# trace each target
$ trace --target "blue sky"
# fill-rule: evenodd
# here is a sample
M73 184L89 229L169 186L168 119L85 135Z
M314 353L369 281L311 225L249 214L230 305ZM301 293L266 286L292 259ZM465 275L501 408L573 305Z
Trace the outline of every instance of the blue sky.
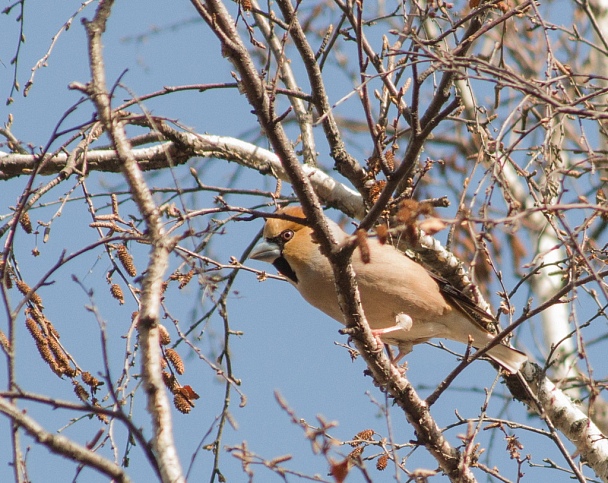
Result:
M229 306L231 328L243 334L231 337L231 362L248 402L241 409L238 394L233 390L230 411L235 426L227 426L222 447L235 446L245 441L251 451L268 459L289 453L294 457L286 466L306 474L318 473L328 480L326 460L313 454L301 430L277 404L274 393L280 393L299 417L316 426L318 415L337 424L330 434L339 440L347 440L363 429L372 428L387 439L390 431L398 443L416 439L402 413L389 405L391 432L378 406L388 403L364 372L362 360L351 361L348 352L335 344L347 342L338 332L340 325L306 304L289 284L273 280L260 283L251 272L240 274L234 287ZM219 46L187 2L139 1L117 2L104 39L108 84L112 84L126 68L122 81L136 96L159 90L164 86L232 81L229 65L218 55ZM84 306L95 303L106 326L114 380L121 368L131 313L137 309L132 297L121 307L109 296L105 276L111 265L103 249L98 247L51 276L53 284L41 290L47 316L62 334L62 341L79 362L90 370L101 367L99 322ZM79 100L82 94L68 89L70 82L87 82L86 40L79 16L57 42L45 68L38 70L28 98L16 92L12 105L0 104L0 120L5 123L10 112L14 119L13 132L19 139L37 146L45 145L63 112ZM32 219L53 222L49 243L19 231L16 249L24 279L34 282L53 265L64 248L69 253L97 239L75 177L51 191L41 202L50 203L74 189L59 219L57 203L35 209ZM179 93L146 102L146 108L154 114L177 120L197 132L256 138L258 127L243 97L228 89L203 93ZM182 383L189 384L202 396L189 416L174 411L175 435L182 463L186 469L198 445L212 442L212 437L203 438L222 410L224 386L210 369L182 344L178 349L188 364ZM81 2L45 2L37 0L25 2L25 42L20 53L17 75L22 87L29 77L31 67L45 54L53 36ZM485 398L484 389L494 384L495 372L488 363L476 362L454 382L454 387L432 410L440 426L455 422L455 410L461 418L477 417ZM75 401L69 380L59 380L37 356L32 340L21 325L18 347L18 373L23 389ZM408 377L425 395L452 370L456 358L436 348L423 344L408 357ZM19 405L53 432L59 430L83 443L91 439L99 426L96 420L69 421L74 414L24 402ZM54 481L72 481L77 466L53 455L24 437L24 447L29 445L28 468L31 481L47 481L51 471ZM220 185L239 175L239 186L273 190L273 184L258 174L244 172L224 162L199 159L191 162L208 184ZM0 17L0 95L4 101L10 90L19 25L13 13ZM262 221L234 223L212 246L212 254L224 263L240 255L261 227ZM172 314L184 329L208 307L196 282L181 292L171 288L166 297ZM480 442L499 448L489 466L500 465L508 478L516 479L517 467L503 451L506 442L496 433L480 431ZM200 340L195 341L210 358L217 352L223 329L221 317L213 316ZM126 190L121 175L92 173L85 182L92 193ZM0 216L9 215L28 178L24 177L3 183L0 193ZM519 402L506 407L503 397L491 398L488 413L532 424ZM544 437L521 433L526 446L522 453L532 452L539 457L559 458ZM7 419L0 417L0 435L4 435L0 460L0 481L11 478ZM137 447L130 454L130 472L135 482L154 477ZM246 481L239 462L222 450L220 468L229 481ZM200 451L192 468L193 481L205 481L210 478L212 453ZM141 390L133 401L132 414L137 426L150 427ZM71 127L90 119L92 108L87 101L63 123ZM423 450L415 450L407 469L437 466ZM167 172L147 175L152 187L174 186L173 177ZM115 423L116 453L122 457L127 436L119 423ZM143 268L147 251L146 246L133 248L139 270ZM193 207L201 208L212 203L211 194L198 194ZM466 433L466 425L447 431L452 444L459 445L458 434ZM258 481L280 480L262 467L256 469ZM105 481L99 474L86 470L77 481ZM193 185L187 170L175 170L182 186ZM369 471L381 482L392 478L391 467L379 478L371 462ZM75 275L93 295L92 300L71 278ZM351 447L335 447L334 459L351 451ZM341 106L346 112L358 103L355 98ZM254 199L234 198L235 202L254 205ZM42 254L37 259L29 254L36 245ZM94 4L85 8L84 17L92 17ZM128 93L118 88L116 99L128 98ZM1 370L0 383L6 388L6 371ZM109 443L100 453L113 457ZM258 262L248 263L257 269L270 269ZM495 393L509 397L500 383ZM347 92L351 85L345 84L335 91ZM378 448L368 448L364 454L373 455ZM356 472L349 481L363 481ZM181 261L173 256L172 269ZM14 290L12 304L20 299ZM36 179L35 186L50 179ZM131 374L138 373L137 360ZM100 199L98 209L108 201ZM285 185L282 194L291 194ZM191 240L183 243L193 249ZM4 331L4 314L0 319Z

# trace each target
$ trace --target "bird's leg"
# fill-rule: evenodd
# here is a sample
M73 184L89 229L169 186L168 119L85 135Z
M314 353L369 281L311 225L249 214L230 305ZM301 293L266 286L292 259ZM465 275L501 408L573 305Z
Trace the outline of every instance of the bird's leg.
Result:
M399 351L397 355L393 360L393 364L397 365L399 361L413 350L413 343L409 342L403 342L398 345Z
M410 316L402 313L397 315L395 319L396 325L382 329L378 329L372 330L372 334L378 339L379 339L383 336L399 331L403 331L407 332L411 329L413 322Z
M413 323L411 317L406 314L401 313L396 316L395 320L396 324L394 326L381 329L372 330L372 333L379 344L385 344L381 337L400 331L408 332L411 328ZM396 357L393 358L391 353L392 362L397 365L398 362L407 354L412 351L413 345L411 342L401 341L398 345L399 351Z

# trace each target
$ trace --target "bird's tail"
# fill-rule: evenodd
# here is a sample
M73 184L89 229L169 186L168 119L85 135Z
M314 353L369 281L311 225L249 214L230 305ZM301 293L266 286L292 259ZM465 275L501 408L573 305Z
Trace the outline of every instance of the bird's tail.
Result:
M528 357L522 352L507 346L500 344L490 349L487 353L489 357L508 371L513 374L517 373L528 359Z

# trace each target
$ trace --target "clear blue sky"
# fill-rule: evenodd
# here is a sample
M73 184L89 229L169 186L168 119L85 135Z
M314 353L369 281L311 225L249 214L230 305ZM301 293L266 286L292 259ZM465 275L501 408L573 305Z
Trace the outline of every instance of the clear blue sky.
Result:
M232 330L242 331L244 335L231 338L232 365L248 403L240 409L235 391L230 411L236 427L227 426L222 446L234 446L246 440L250 450L267 459L290 453L295 458L285 466L304 473L317 473L328 479L325 459L313 455L301 431L275 401L274 392L280 392L297 415L315 426L317 414L338 424L330 434L343 441L370 427L386 438L390 433L375 401L385 405L384 397L363 374L363 361L351 362L348 352L334 344L347 342L338 332L339 325L306 304L289 284L271 280L260 284L253 274L242 273L235 284L229 307ZM109 85L127 68L122 81L136 96L159 90L162 86L232 81L229 65L218 55L219 45L197 18L189 2L134 1L117 3L104 39ZM61 115L82 96L66 87L71 81L86 82L89 78L84 30L78 16L69 30L60 37L45 67L36 72L35 82L27 98L16 92L11 106L3 104L10 90L19 25L14 14L0 16L0 120L5 123L10 112L14 118L13 133L21 140L44 146ZM85 369L101 367L99 324L83 306L92 302L71 278L75 274L87 288L94 289L94 300L107 327L114 380L120 368L130 316L136 307L131 297L122 308L109 296L104 277L110 265L102 249L96 249L51 277L53 284L41 291L48 317L57 327L66 346ZM176 119L196 132L238 136L258 126L241 96L227 90L215 92L174 94L145 104L156 115ZM188 364L182 382L190 385L202 396L189 416L174 411L175 435L185 469L200 442L210 443L215 433L202 440L222 409L224 387L203 362L196 360L183 344L178 349ZM56 260L63 248L69 252L97 239L82 199L68 202L61 217L53 222L49 244L36 241L42 256L35 258L28 254L36 245L35 237L19 232L18 253L23 275L34 283ZM80 2L47 2L38 0L25 2L25 42L19 55L18 80L23 87L36 61L42 57L65 20L79 7ZM495 372L489 364L477 362L455 381L453 391L432 410L440 426L455 421L454 411L464 418L477 416L484 401L483 388L493 385ZM18 370L23 389L74 400L70 382L56 378L37 356L32 340L21 326ZM414 384L434 387L452 368L456 358L427 345L417 347L408 358L409 377ZM76 466L49 454L45 448L24 442L32 448L27 458L31 481L72 481ZM213 245L216 259L228 263L230 255L238 257L262 225L260 221L236 224ZM171 314L187 329L196 309L199 315L201 294L195 282L182 295L169 291L180 303L170 303ZM24 402L20 405L52 432L68 426L70 413ZM204 183L221 184L237 171L234 165L197 159L191 164L205 174ZM28 178L24 177L0 185L0 215L9 214ZM86 184L93 193L125 189L121 176L109 174L91 174ZM221 318L214 316L199 345L209 357L218 349L223 328ZM7 421L0 417L1 452L0 482L12 478ZM392 434L399 443L416 439L400 410L391 409ZM99 424L84 419L64 429L65 434L83 443L92 438ZM239 462L223 450L221 468L230 482L246 481ZM211 467L211 452L198 453L191 481L208 481ZM132 449L130 472L136 482L152 477L138 448ZM510 406L507 414L501 414L504 400L492 398L489 413L527 422L521 403ZM546 442L543 437L526 435L524 452L560 460L554 452L537 451ZM134 400L133 418L138 426L150 427L141 392ZM71 127L90 118L92 108L87 102L64 122ZM271 186L257 174L243 173L240 185L255 189ZM407 468L435 468L435 462L418 449ZM490 443L499 447L500 463L516 479L516 463L503 463L505 441L499 438ZM42 202L55 201L76 184L75 178L53 190ZM57 204L35 210L32 219L47 221L57 212ZM168 171L149 177L154 187L174 186ZM126 439L120 423L115 423L117 454L122 455ZM84 482L105 481L98 474L87 471L77 479ZM278 481L277 477L257 467L257 481ZM456 435L466 432L465 426L447 432L453 445L459 445ZM142 269L147 247L136 249L138 268ZM380 481L390 481L393 474L390 467L381 478L373 468L369 470ZM211 201L208 195L199 196L199 209ZM351 447L336 448L334 457L350 452ZM6 371L0 369L0 384L6 388ZM184 184L189 183L186 170L177 174ZM88 6L83 15L91 19L94 5ZM83 194L77 188L71 196L77 199ZM5 330L5 316L0 314L0 326ZM480 441L488 443L485 432L481 432ZM109 443L101 454L111 455ZM119 88L117 99L128 97ZM249 262L257 268L265 268L259 262ZM349 481L362 481L356 473ZM371 455L376 451L369 447L364 454ZM507 394L501 387L495 393ZM179 262L173 257L172 268ZM345 83L343 93L351 87Z

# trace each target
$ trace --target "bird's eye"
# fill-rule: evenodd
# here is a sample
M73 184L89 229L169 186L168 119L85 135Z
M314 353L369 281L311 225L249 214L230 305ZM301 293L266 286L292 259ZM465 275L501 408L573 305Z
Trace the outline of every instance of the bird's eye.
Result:
M294 231L290 230L286 230L281 233L281 239L285 242L286 242L292 239L294 235Z

